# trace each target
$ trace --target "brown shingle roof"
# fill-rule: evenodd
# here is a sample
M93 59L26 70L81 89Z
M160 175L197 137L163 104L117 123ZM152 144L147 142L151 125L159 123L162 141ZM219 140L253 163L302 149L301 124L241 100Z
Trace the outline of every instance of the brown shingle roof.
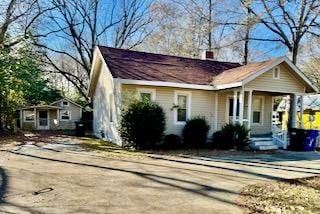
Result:
M267 61L251 63L249 64L234 68L223 72L214 78L212 84L215 85L219 85L233 83L242 81L248 77L260 71L265 68L269 67L272 64L280 58L274 58L272 59Z
M100 46L98 46L114 78L129 79L137 80L158 81L193 84L206 85L212 84L213 78L224 71L241 66L239 63L223 62L208 60L203 60L157 54L141 52Z

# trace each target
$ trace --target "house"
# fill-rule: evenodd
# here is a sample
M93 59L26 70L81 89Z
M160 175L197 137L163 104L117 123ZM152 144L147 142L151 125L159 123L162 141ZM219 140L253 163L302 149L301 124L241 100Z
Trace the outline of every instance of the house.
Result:
M20 117L20 128L23 130L75 130L75 122L80 120L82 116L82 111L83 107L76 103L68 99L65 98L54 102L49 105L41 105L25 107L19 109Z
M121 141L118 130L121 108L132 98L146 97L159 103L165 111L167 123L166 134L175 134L180 135L186 120L199 115L204 116L210 124L209 137L214 132L221 129L224 124L237 122L246 126L251 130L251 136L258 136L269 135L272 131L272 109L274 96L300 95L319 91L306 76L286 57L275 58L267 61L251 63L247 65L243 65L236 63L215 61L211 58L203 59L196 59L141 52L98 46L95 50L90 79L88 94L93 100L93 128L96 136L110 140L121 145Z
M303 97L301 101L301 96L297 101L297 106L299 107L296 113L297 123L299 128L308 129L316 129L320 130L320 97L319 93L314 95L310 95L304 96ZM288 97L284 97L277 108L277 110L281 124L281 128L285 130L287 129L287 125L290 99L289 101ZM303 108L301 108L301 102L303 100Z

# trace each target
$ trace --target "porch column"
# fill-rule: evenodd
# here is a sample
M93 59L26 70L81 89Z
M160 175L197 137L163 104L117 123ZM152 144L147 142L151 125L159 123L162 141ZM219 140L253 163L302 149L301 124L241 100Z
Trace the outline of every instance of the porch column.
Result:
M303 126L303 118L304 106L304 102L303 98L304 98L302 94L300 97L300 127L302 130Z
M59 126L59 109L56 110L56 116L57 114L56 119L56 126Z
M289 119L290 123L290 128L296 128L296 119L297 107L296 109L297 101L297 96L294 94L290 96L290 121Z
M247 128L249 129L251 128L251 124L252 118L251 119L252 115L251 117L252 113L252 96L253 92L251 89L248 93L248 102L247 115L248 123Z
M244 88L241 88L239 96L239 122L242 126L243 125L243 121L244 109Z
M37 129L37 112L35 107L34 110L34 128Z
M233 108L232 121L234 125L236 122L237 105L237 95L238 91L234 90L233 101Z

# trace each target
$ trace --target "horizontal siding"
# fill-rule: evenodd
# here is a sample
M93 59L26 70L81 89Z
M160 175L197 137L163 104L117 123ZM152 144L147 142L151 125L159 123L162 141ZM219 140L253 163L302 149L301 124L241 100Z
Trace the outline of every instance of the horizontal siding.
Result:
M282 64L280 64L280 79L273 79L273 74L272 70L268 71L250 82L245 85L246 88L250 88L255 90L266 91L270 91L288 93L303 93L304 91L304 86L293 74L287 67L286 65Z
M174 122L174 110L172 109L174 102L174 97L175 91L180 91L176 88L166 87L153 87L134 85L122 85L122 103L124 104L130 102L127 100L137 96L138 88L142 88L155 89L156 91L156 100L163 108L166 114L166 123L167 125L165 133L168 134L174 134L181 135L184 125L176 124ZM209 91L199 90L195 90L181 89L179 90L185 92L191 92L191 118L197 116L204 116L209 123L210 127L209 135L211 136L213 131L214 123L215 120L214 115L214 98L215 92Z

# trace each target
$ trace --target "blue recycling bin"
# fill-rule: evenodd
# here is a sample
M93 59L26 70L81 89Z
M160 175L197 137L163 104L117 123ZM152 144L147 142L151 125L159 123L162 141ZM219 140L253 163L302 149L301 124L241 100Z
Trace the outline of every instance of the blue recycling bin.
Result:
M318 130L309 130L308 136L306 137L304 147L304 151L314 151L316 146L316 143L319 132Z

